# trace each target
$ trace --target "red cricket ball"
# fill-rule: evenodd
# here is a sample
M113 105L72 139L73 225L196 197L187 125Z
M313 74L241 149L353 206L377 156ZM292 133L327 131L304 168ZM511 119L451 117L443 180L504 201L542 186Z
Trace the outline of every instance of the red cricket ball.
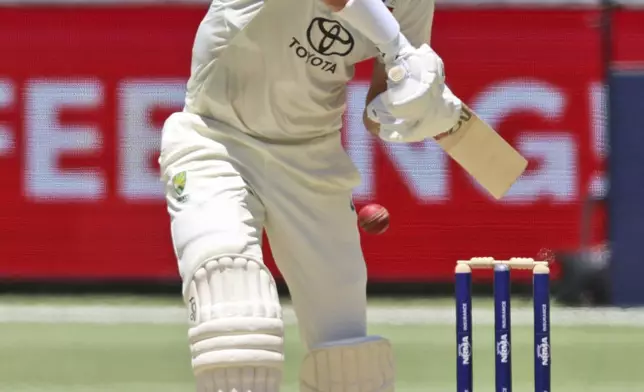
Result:
M367 233L372 234L382 234L388 229L390 220L389 213L385 207L377 204L369 204L361 209L358 214L358 222L361 229Z

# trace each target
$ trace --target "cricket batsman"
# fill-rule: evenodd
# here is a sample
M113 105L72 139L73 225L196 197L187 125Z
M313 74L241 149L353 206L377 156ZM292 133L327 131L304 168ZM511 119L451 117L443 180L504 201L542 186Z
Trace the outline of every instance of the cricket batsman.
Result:
M190 321L189 341L198 392L277 392L280 387L284 358L284 323L274 280L263 261L261 246L262 234L265 229L276 263L289 288L307 354L300 366L300 392L394 392L394 366L391 346L387 338L366 335L366 271L351 195L361 178L343 148L340 133L347 85L358 62L377 56L365 117L366 129L388 141L413 142L436 136L457 124L462 104L445 85L442 59L428 46L434 9L433 0L333 0L214 0L197 31L184 111L170 115L163 128L160 165L171 222L171 233Z

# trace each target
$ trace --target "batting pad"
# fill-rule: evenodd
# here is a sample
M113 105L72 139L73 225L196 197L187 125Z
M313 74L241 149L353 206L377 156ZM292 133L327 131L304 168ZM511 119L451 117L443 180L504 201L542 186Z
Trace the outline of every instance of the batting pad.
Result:
M394 392L395 371L392 348L390 342L382 337L374 336L360 338L343 340L331 342L317 347L310 351L303 361L300 376L300 392Z
M197 392L277 392L280 384L284 357L283 350L283 340L284 324L274 280L268 270L261 262L244 257L220 257L208 262L196 272L188 290L187 302L191 327L189 331L193 369L197 379Z

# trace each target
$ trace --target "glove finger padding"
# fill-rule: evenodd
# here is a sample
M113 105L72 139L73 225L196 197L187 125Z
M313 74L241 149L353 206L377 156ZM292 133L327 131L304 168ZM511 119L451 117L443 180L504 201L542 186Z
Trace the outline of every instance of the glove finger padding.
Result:
M380 138L385 141L397 143L409 143L420 142L426 139L426 137L419 133L415 132L417 123L415 123L410 126L405 121L399 124L381 125L379 135Z
M418 138L411 135L413 128L418 124L417 120L408 121L395 118L388 110L384 102L388 98L386 94L380 94L369 103L367 107L367 114L370 120L380 124L379 137L385 141L398 142L414 142L423 140L425 137Z
M367 105L367 115L373 121L381 124L379 136L384 140L394 142L415 142L434 137L449 130L458 122L462 107L462 101L453 94L444 83L440 89L440 94L426 110L416 116L406 117L398 117L392 113L392 104L387 93L380 94Z
M396 118L388 109L388 104L384 101L388 101L388 97L386 93L381 93L375 97L372 101L368 103L367 108L367 114L369 119L373 121L382 125L389 125L393 124L402 123L404 120Z

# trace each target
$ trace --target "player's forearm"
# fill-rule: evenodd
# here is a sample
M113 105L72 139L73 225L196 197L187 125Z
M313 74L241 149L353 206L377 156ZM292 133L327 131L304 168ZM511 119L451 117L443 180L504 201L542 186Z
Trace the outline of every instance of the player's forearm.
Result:
M343 19L360 32L377 46L379 50L383 53L386 59L395 57L401 50L409 45L408 41L400 32L400 25L385 5L382 0L323 0L332 10L336 11L337 16Z
M371 120L368 116L367 112L365 110L363 113L363 123L365 127L366 130L370 133L375 136L378 136L380 131L380 124Z
M375 61L372 73L372 77L370 87L367 93L365 105L367 105L380 94L387 90L387 77L384 65ZM366 129L373 135L378 136L380 129L380 124L374 121L369 118L365 106L365 110L363 113L363 122Z

